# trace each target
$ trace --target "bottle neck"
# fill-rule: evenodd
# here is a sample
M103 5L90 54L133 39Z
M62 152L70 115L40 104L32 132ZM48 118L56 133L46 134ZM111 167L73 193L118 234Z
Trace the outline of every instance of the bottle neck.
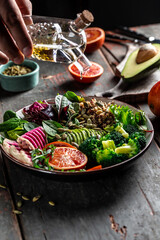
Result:
M93 23L94 18L92 14L93 13L91 13L87 10L85 10L81 13L77 14L77 18L74 20L70 22L70 26L72 31L78 33L79 33L86 28L91 24L92 21Z

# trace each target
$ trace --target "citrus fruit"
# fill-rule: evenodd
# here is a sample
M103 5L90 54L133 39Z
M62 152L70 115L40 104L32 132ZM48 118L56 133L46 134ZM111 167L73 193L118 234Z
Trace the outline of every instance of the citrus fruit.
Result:
M76 148L64 147L56 147L56 150L55 148L54 153L52 159L49 160L49 165L53 167L54 169L59 170L67 170L80 169L84 168L88 160L86 155L77 149Z
M150 91L148 95L148 105L153 114L159 117L160 117L160 81L159 81L155 84L154 84Z
M76 148L70 144L66 142L58 141L54 142L52 142L45 145L44 148L49 148L49 146L54 145L56 147L65 147Z
M78 69L74 64L75 63L70 64L68 68L69 71L74 79L79 82L84 83L91 83L97 80L102 74L104 70L102 66L100 64L93 62L91 62L91 67L86 71L82 73L82 77L80 71Z
M85 29L85 30L87 41L86 48L85 52L88 53L94 52L95 51L100 48L103 44L105 40L105 34L104 30L98 27L92 27Z

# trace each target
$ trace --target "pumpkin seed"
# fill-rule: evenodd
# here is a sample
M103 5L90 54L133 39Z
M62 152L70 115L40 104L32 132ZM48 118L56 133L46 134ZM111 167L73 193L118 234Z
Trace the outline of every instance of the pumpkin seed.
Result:
M92 122L90 118L87 119L87 124L92 124Z
M47 202L50 204L48 205L55 206L55 203L52 201Z
M19 200L16 205L17 205L18 208L21 208L22 206L22 201Z
M32 202L34 202L38 201L41 197L41 195L36 195L38 196L33 197Z
M76 142L72 142L70 143L78 149L79 147L79 146Z
M82 124L86 122L85 120L84 120L78 123Z
M19 196L23 195L19 192L15 193Z
M83 117L84 119L88 119L89 116L87 114L83 114Z
M64 140L68 137L67 136L64 132L62 135L62 140Z
M55 134L55 136L57 140L61 139L61 136L59 134Z
M11 211L15 214L20 215L18 214L22 214L22 211L16 210Z
M4 185L0 184L0 188L6 189L7 187Z
M71 132L71 130L69 129L61 128L56 129L59 131L57 132Z
M81 112L82 116L86 111L86 109L84 107Z
M26 201L31 200L26 196L22 196L22 199Z
M81 118L81 115L79 115L76 117L77 119Z

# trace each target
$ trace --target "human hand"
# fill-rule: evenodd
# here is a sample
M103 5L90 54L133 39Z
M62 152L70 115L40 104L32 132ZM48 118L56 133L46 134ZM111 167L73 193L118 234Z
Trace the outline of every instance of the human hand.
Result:
M28 0L0 0L0 55L0 64L4 64L8 62L9 59L18 64L22 63L24 59L24 57L30 57L32 53L33 48L32 41L27 31L26 24L30 24L31 23L31 19L30 18L26 18L26 20L23 19L23 15L32 15L32 5L30 1Z

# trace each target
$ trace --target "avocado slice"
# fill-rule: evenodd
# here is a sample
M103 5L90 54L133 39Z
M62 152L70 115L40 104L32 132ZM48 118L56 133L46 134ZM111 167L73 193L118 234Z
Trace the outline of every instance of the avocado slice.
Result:
M70 133L66 133L67 135L66 142L71 144L72 140Z
M78 142L79 146L83 141L82 134L82 130L80 129L74 129L74 132L77 136L79 144Z
M76 144L80 145L80 138L78 133L74 131L76 130L74 129L71 134L73 137L74 141L72 142L78 143Z
M86 128L84 128L85 133L86 131L87 138L91 137L92 135L90 131L91 130L89 130Z
M85 141L88 137L88 136L87 132L83 129L81 129L82 137L83 141Z
M128 58L128 59L121 73L121 76L125 82L133 82L141 79L145 77L155 71L160 65L160 44L155 44L151 44L157 49L157 53L155 56L148 60L144 62L138 64L137 62L136 64L137 53L138 55L139 48L132 52Z

